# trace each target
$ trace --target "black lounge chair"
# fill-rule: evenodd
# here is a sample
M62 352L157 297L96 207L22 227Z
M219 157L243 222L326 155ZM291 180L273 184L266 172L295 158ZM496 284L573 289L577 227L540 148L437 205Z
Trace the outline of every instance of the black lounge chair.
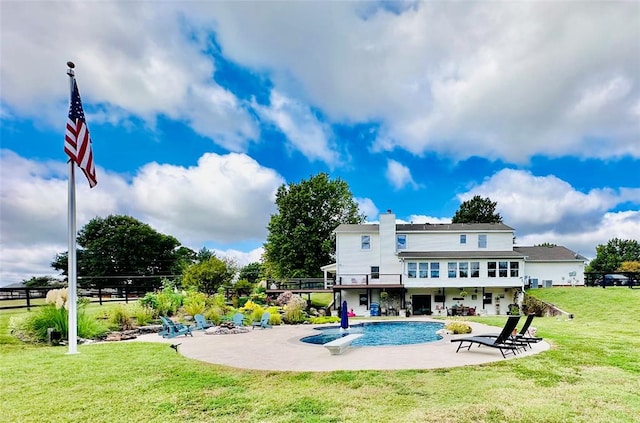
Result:
M511 340L517 342L521 343L525 343L530 346L533 343L542 342L543 338L531 336L529 332L529 328L535 315L533 314L529 314L524 324L518 333L510 337ZM478 336L495 338L500 334L484 334Z
M510 316L501 332L497 337L483 336L463 337L465 338L452 339L451 342L458 342L460 343L456 351L456 354L463 347L467 347L468 351L474 343L479 345L477 346L486 346L499 349L504 359L509 354L515 355L525 344L511 340L510 338L513 331L516 327L521 316Z

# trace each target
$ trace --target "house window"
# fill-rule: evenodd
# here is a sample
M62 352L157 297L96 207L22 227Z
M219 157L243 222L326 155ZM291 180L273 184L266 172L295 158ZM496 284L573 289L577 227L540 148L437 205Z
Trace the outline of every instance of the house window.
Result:
M488 277L495 277L497 276L496 272L497 266L496 267L497 263L495 262L489 262L487 263L488 267Z
M420 262L419 265L419 278L427 278L428 276L428 263L424 262Z
M478 235L478 248L487 248L487 235L485 234L482 234Z
M379 266L371 266L371 279L379 279Z
M499 277L507 277L508 269L508 262L504 261L500 261L499 264Z
M361 249L364 250L369 250L370 248L370 236L368 235L362 235L361 238Z
M479 278L480 268L480 263L478 262L471 262L471 274L470 274L472 278Z
M448 265L448 278L456 278L457 270L457 262L449 262Z
M466 234L461 234L460 237L460 244L466 244L467 238Z
M459 265L459 277L462 278L467 278L469 274L468 271L468 267L469 263L467 262L460 262Z
M510 276L513 277L518 277L519 275L519 263L517 262L510 262Z
M408 262L407 265L407 272L408 278L416 278L417 263L413 262Z
M430 274L431 278L439 278L439 262L434 262L430 263Z
M405 250L406 248L406 235L397 235L396 245L396 249L399 250Z

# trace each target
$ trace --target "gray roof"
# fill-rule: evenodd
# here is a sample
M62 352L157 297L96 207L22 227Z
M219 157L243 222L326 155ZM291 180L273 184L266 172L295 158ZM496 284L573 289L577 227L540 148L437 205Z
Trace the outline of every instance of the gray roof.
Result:
M527 257L527 261L531 262L536 261L585 261L586 258L562 246L543 246L523 247L515 246L514 250Z
M396 224L396 232L401 233L422 231L439 232L468 232L499 231L514 231L514 229L502 223L460 223L432 224L428 223L420 224L415 224ZM379 224L340 224L335 230L335 232L377 232L379 229Z
M520 259L524 258L524 255L515 251L429 251L425 252L417 251L402 251L398 253L399 258L432 259L457 259L461 258L468 259L497 259L501 258L516 259Z

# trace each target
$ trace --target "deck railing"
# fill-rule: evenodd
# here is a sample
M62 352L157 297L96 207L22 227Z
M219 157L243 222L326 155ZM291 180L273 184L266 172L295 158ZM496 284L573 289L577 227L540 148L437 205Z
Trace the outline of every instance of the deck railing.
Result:
M364 286L377 285L396 285L399 287L403 285L402 274L340 274L336 280L336 285L344 286L347 285L360 285Z

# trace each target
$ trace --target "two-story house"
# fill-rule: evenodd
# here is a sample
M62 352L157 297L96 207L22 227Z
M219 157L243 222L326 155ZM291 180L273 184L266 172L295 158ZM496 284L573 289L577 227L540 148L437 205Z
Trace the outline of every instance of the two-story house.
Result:
M479 314L507 314L509 304L517 302L519 293L530 285L544 287L583 284L585 258L563 247L514 247L514 229L502 223L460 224L397 224L394 213L389 212L380 215L379 224L344 224L336 227L336 265L325 266L325 270L335 274L334 297L336 305L346 300L358 315L368 315L372 302L392 310L407 310L413 314L444 314L455 305Z

